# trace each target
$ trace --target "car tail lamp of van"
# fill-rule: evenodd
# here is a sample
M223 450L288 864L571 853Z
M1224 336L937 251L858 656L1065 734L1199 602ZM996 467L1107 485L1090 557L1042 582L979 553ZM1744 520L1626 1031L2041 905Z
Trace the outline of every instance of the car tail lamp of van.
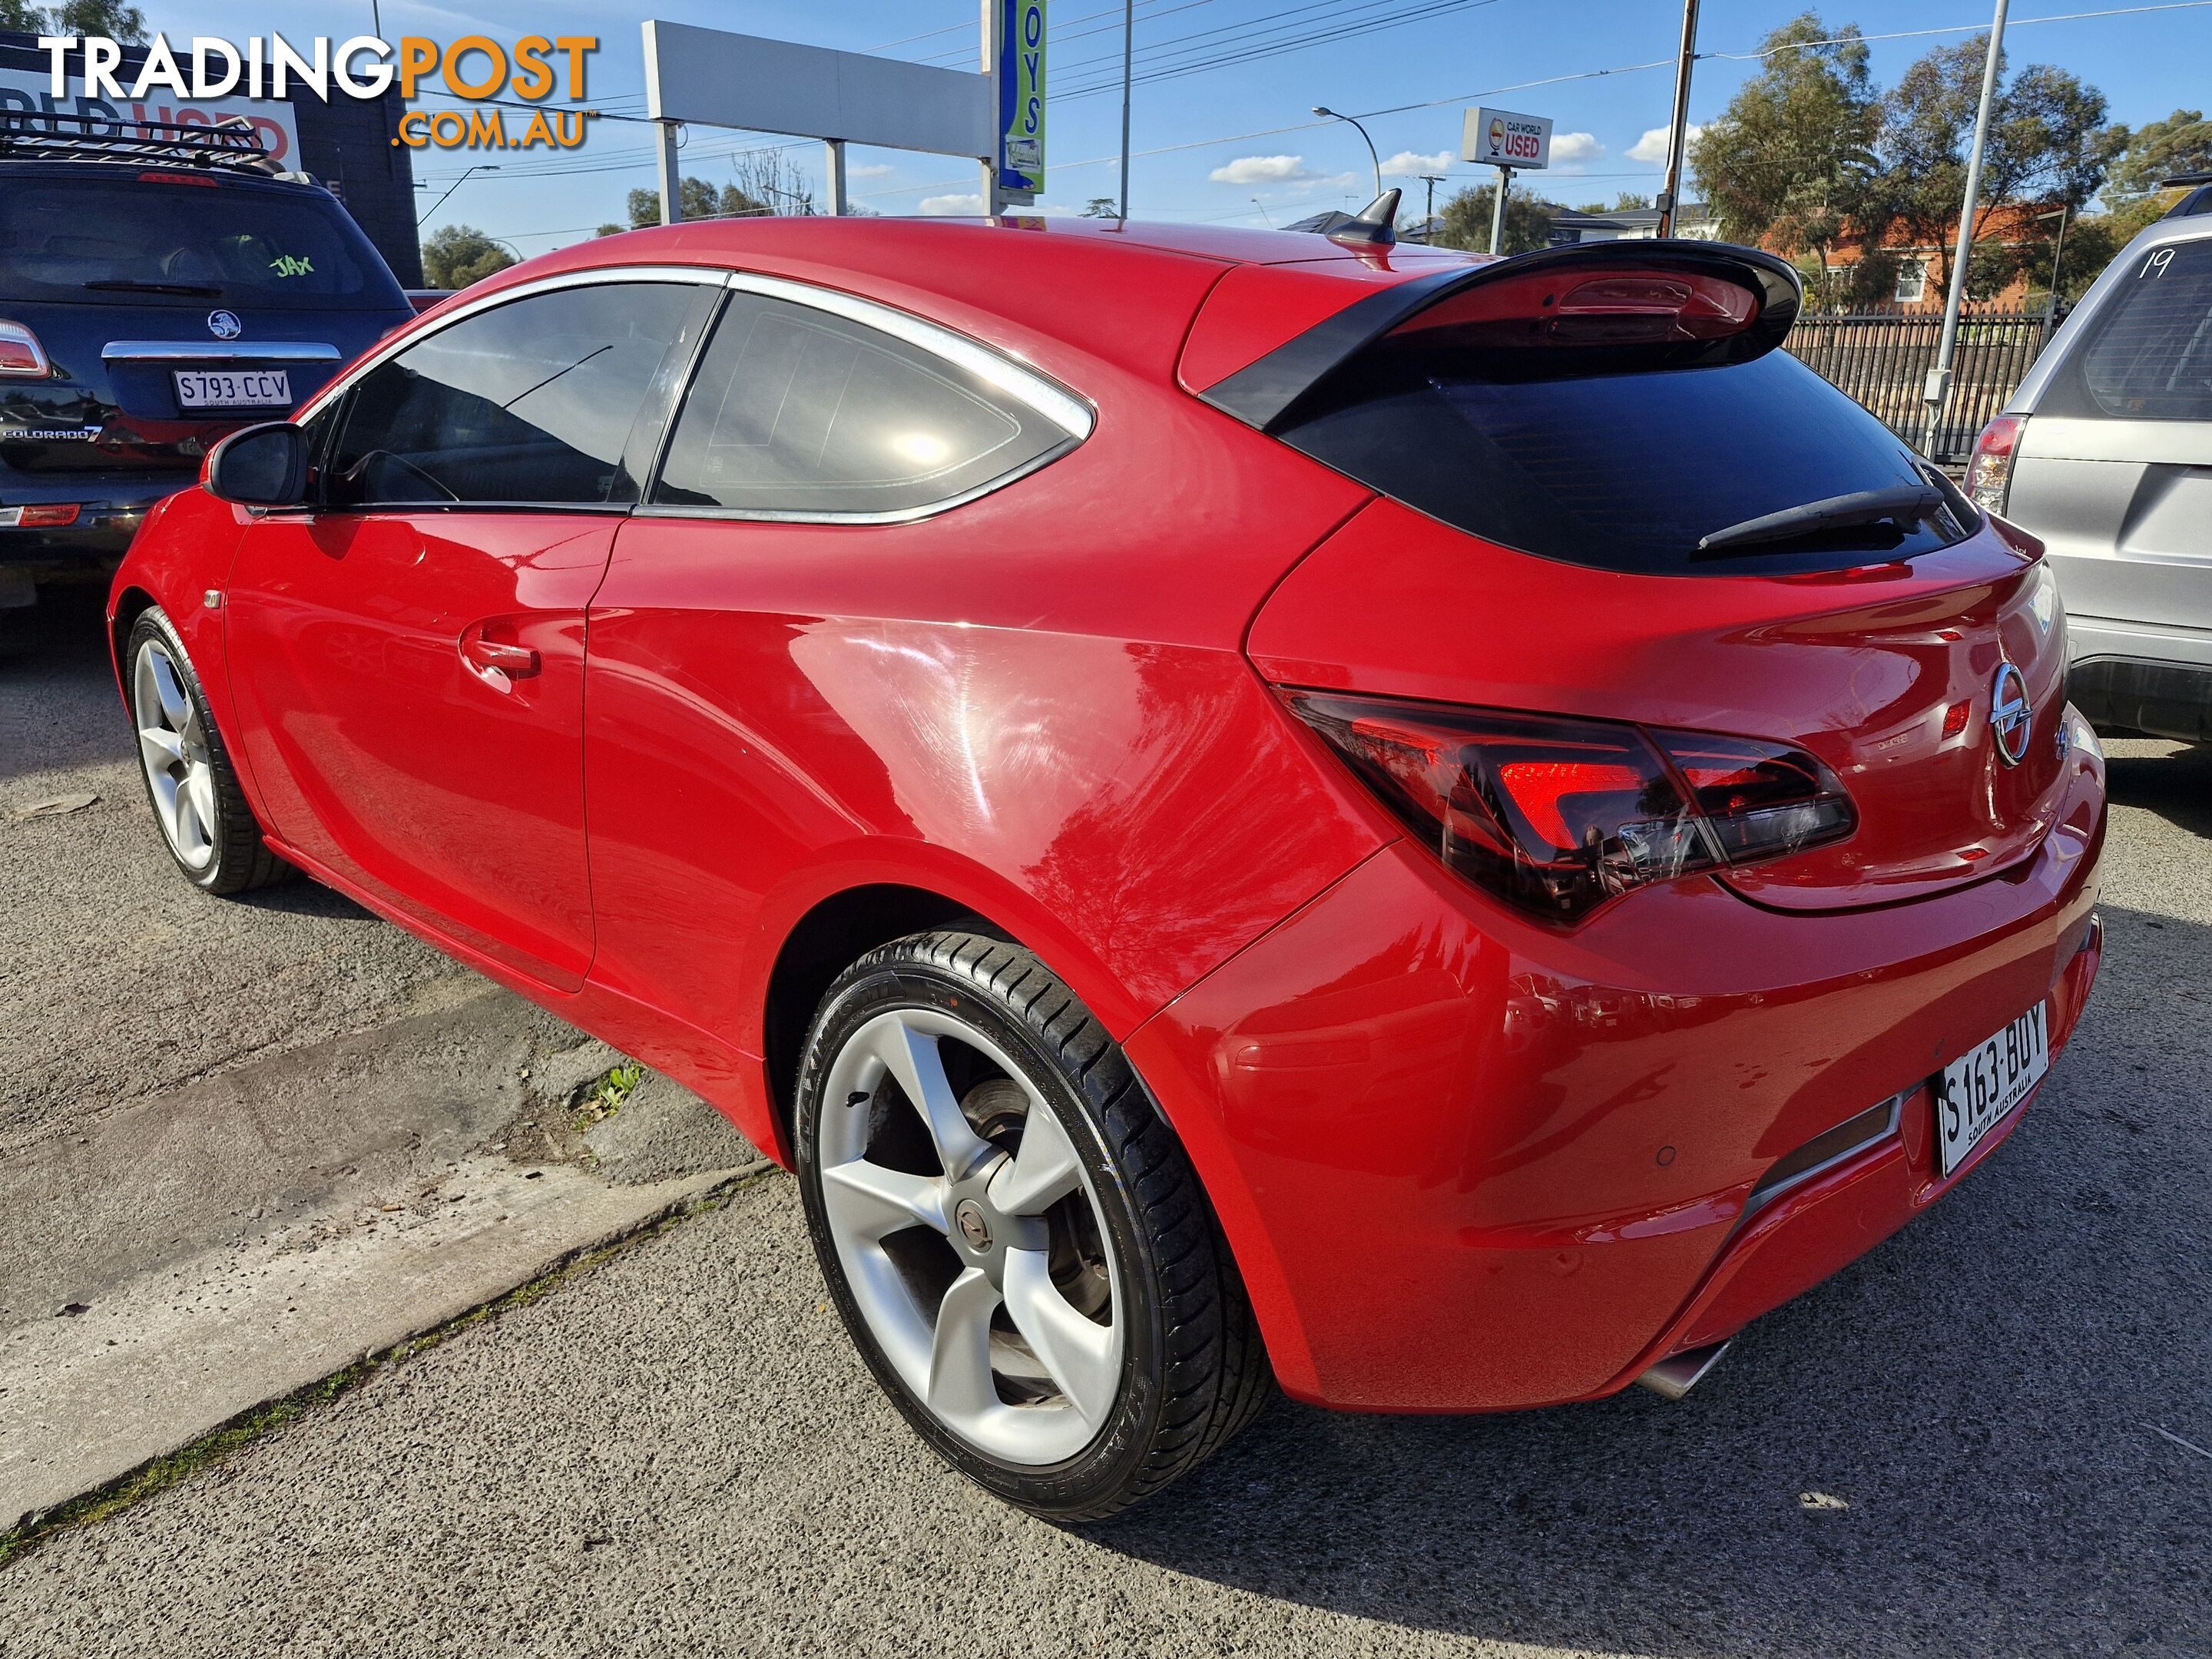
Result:
M46 378L52 371L49 360L36 335L26 326L10 321L0 320L0 376Z
M1633 887L1722 867L1771 860L1851 835L1856 813L1834 775L1817 758L1790 746L1736 737L1551 716L1285 690L1290 708L1326 739L1401 819L1455 871L1488 892L1547 920L1572 924Z
M1645 345L1717 339L1745 331L1759 316L1760 301L1749 289L1712 274L1685 270L1627 269L1614 270L1546 270L1481 283L1440 301L1395 330L1398 340L1482 349L1507 347Z
M2025 416L2002 415L1991 420L1979 435L1966 475L1965 491L1982 510L2001 515L2006 512L2014 457L2027 420Z

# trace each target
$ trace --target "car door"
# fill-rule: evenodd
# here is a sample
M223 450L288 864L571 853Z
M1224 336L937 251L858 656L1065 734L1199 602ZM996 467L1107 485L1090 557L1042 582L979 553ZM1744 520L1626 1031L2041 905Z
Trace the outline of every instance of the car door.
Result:
M228 590L227 636L246 752L276 835L294 848L460 944L557 989L580 986L594 950L580 766L586 611L678 376L717 293L718 274L563 283L469 312L374 364L315 418L316 502L305 511L265 514L243 537Z

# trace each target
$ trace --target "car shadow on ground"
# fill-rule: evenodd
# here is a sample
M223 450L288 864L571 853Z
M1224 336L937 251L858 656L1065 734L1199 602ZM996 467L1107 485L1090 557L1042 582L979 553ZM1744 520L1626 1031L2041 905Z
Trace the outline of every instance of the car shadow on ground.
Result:
M2115 804L2138 806L2154 812L2189 833L2212 840L2212 744L2187 748L2155 740L2112 741L2107 758L2109 793Z
M1349 1417L1285 1403L1193 1479L1088 1534L1102 1547L1225 1585L1418 1631L1656 1655L2209 1650L2212 1623L2203 1518L2212 1462L2157 1431L2212 1448L2212 1256L2201 1104L2212 1087L2203 1005L2174 997L2174 986L2212 988L2212 928L2107 908L2108 969L2081 1033L2018 1133L1947 1200L1834 1279L1753 1325L1695 1395L1674 1404L1638 1389L1593 1404L1490 1419Z
M132 738L126 715L116 694L99 590L66 589L27 611L0 612L0 785L33 773L64 772L131 757Z

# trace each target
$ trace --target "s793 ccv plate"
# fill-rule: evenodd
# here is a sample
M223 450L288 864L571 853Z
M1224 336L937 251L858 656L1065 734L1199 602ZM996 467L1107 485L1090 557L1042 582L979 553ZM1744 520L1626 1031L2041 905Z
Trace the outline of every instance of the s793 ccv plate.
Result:
M2039 1003L1941 1071L1935 1081L1936 1139L1941 1173L1948 1177L1990 1129L2018 1105L2048 1072L2047 1004Z

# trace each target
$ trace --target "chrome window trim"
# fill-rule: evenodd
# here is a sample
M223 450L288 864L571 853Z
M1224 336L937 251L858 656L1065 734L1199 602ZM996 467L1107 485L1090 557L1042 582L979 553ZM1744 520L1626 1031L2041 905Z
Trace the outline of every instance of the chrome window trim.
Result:
M100 354L107 362L252 359L291 362L337 362L343 356L335 345L317 342L171 341L123 340L107 342Z
M875 329L956 365L1024 404L1079 442L1090 437L1097 420L1090 406L1028 367L962 335L908 313L842 292L780 278L736 271L727 273L729 289L781 300L837 315Z
M561 273L503 289L440 313L432 327L397 332L377 343L344 374L333 380L290 417L295 424L305 424L394 355L437 336L452 325L512 301L572 288L624 282L678 283L715 287L726 286L729 271L714 267L635 265Z
M653 504L582 505L649 517L866 526L910 523L951 510L1005 487L1060 459L1091 434L1097 421L1091 405L1026 364L939 325L877 301L812 284L716 266L632 265L565 272L507 288L441 313L432 327L405 331L380 343L346 372L320 390L290 417L298 425L316 417L388 359L459 323L510 302L563 289L617 283L684 283L757 295L818 310L871 327L963 369L1031 410L1066 434L1064 441L1018 466L952 496L903 509L878 513L799 512ZM530 503L393 503L390 507L314 509L343 512L530 508ZM680 398L668 422L651 478L639 481L641 495L658 484L661 465L684 410ZM687 370L683 392L687 395L712 336L708 333Z

